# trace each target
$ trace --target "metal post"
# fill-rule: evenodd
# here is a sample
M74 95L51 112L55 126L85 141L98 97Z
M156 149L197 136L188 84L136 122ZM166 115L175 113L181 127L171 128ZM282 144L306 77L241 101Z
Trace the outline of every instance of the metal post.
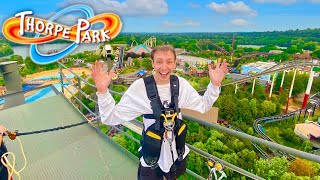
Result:
M64 92L64 87L63 77L62 73L63 75L62 70L62 66L59 64L58 63L59 67L60 81L61 86L62 94L65 95Z
M294 71L294 73L292 81L290 90L287 102L286 107L286 111L285 111L287 114L288 110L290 101L292 93L292 92L294 85L294 84L296 73L298 69L297 67Z
M314 75L315 72L312 70L314 68L312 67L311 66L311 70L307 86L304 98L303 103L301 108L305 108L307 105L311 89Z
M251 95L253 96L254 92L255 82L256 82L256 78L254 78L253 83Z
M97 101L98 101L98 98L96 94L97 91L96 88L91 87L93 88L93 99ZM99 111L98 103L95 103L95 107L94 111L96 115L100 116ZM97 119L98 129L101 130L101 126L100 128L101 123L101 119L99 118Z
M9 61L5 62L1 62L0 65L0 72L2 72L4 81L6 86L6 94L9 94L17 92L22 91L22 87L20 75L18 70L18 66L16 61ZM5 109L17 106L25 103L25 98L23 93L20 94L20 93L6 98L5 101L3 109Z
M274 73L271 86L270 88L269 99L271 99L273 89L274 85L275 77L276 77L276 73Z
M298 120L300 120L301 113L301 109L300 108Z
M282 91L284 81L285 75L285 69L283 72L281 83L279 92L281 93Z
M312 118L314 116L315 108L316 110L316 105L313 106Z
M307 108L306 107L304 114L304 118L306 116Z
M80 91L81 89L81 81L79 77L77 77L77 82L78 80L77 85ZM82 103L83 98L82 94L79 92L79 99ZM79 106L81 113L83 113L83 106L81 105Z
M238 85L236 82L235 91L235 95L237 93Z

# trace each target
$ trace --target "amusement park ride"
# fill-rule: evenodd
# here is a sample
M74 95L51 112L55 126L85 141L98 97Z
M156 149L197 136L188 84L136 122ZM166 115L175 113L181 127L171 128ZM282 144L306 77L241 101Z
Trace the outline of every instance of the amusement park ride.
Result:
M235 50L234 48L235 40L236 36L234 35L232 38L232 43L230 52L229 52L223 47L221 47L215 43L208 39L205 39L197 41L196 46L197 46L199 50L203 50L202 46L206 46L208 50L208 45L212 45L218 49L221 53L221 55L230 55L230 60L232 63L234 51Z

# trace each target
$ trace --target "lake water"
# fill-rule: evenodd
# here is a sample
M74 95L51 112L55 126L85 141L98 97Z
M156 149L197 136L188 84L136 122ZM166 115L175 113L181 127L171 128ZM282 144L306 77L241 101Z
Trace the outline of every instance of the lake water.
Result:
M46 54L50 50L58 49L56 50L59 50L57 51L62 50L70 45L71 44L64 43L66 44L46 44L38 45L38 49L41 53ZM97 43L91 44L93 43L87 44L89 43L83 43L85 44L81 44L70 54L75 54L81 52L87 51L91 51L96 50L99 46L103 44L104 43ZM22 56L24 59L28 56L30 56L29 53L29 51L30 45L27 45L23 46L13 46L14 54Z
M263 47L263 45L236 45L239 47L252 48L256 48L257 49L261 47ZM287 49L287 47L282 47L276 46L277 48L282 49Z
M29 103L42 99L49 97L55 96L56 94L51 87L48 87L41 89L36 92L32 95L26 98L25 97L25 102L28 103ZM60 83L53 84L53 85L60 93L62 90L62 88ZM32 89L36 87L35 85L27 85L22 88L23 90L27 90ZM0 105L4 104L5 100L6 99L0 99ZM69 83L65 83L64 86L65 87L69 86Z

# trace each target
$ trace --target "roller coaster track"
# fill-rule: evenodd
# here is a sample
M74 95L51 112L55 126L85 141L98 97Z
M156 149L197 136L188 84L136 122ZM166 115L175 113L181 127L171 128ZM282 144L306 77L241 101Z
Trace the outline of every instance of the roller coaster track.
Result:
M315 99L315 103L313 104L308 105L306 108L302 108L291 112L286 114L269 117L265 117L259 118L254 121L253 126L256 132L264 139L269 141L276 142L267 136L263 129L262 124L280 121L285 120L290 118L294 118L298 113L306 110L310 108L315 108L316 106L320 106L320 104L319 99ZM278 155L287 157L288 160L293 160L295 159L292 155L279 151L269 148L275 155ZM320 93L320 92L315 93L317 94L312 95L310 99L313 98L319 98L317 97Z
M202 45L206 44L210 44L214 46L218 49L223 53L226 54L230 55L232 54L224 49L226 48L221 47L215 43L210 40L206 39L202 40L200 40L196 42L196 47L197 45L198 49L202 50Z
M270 156L257 144L251 141L251 144L258 150L260 155L261 155L262 158L266 159L270 159ZM245 133L242 131L242 130L230 124L228 124L227 127L231 129L237 130L237 131Z
M227 85L239 83L248 81L259 77L265 75L284 70L293 69L297 67L311 66L315 66L319 65L311 61L304 61L302 62L298 61L291 64L293 62L286 63L282 63L278 65L274 66L269 69L265 70L264 72L247 77L243 78L239 80L234 81L226 83L223 83L222 86L227 86Z
M266 70L261 73L250 76L237 80L231 82L223 83L222 83L221 87L233 84L235 84L247 82L264 75L271 74L280 71L292 69L299 67L312 66L319 66L319 62L312 61L296 60L298 61L290 62L286 62L280 63ZM198 91L198 93L203 94L206 90L207 89L202 89Z

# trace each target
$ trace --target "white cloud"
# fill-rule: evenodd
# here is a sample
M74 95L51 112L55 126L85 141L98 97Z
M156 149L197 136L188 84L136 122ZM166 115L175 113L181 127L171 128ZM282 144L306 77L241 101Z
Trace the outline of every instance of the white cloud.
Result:
M297 0L254 0L255 2L260 3L273 3L286 4L287 5L288 4L292 4L297 2Z
M198 22L195 22L195 21L188 19L190 20L186 20L182 23L178 23L166 21L162 23L163 26L168 27L192 27L199 26L202 24Z
M251 25L247 20L243 19L235 19L230 22L232 24L230 25L237 26L247 26Z
M112 12L120 15L129 16L160 16L164 15L168 13L168 6L165 0L127 0L123 2L120 2L116 0L92 0L85 2L81 0L66 0L66 1L59 4L59 6L63 7L75 4L79 4L79 3L88 5L94 9L95 13L103 13Z
M190 7L196 9L201 7L200 4L190 2L188 5Z
M307 2L316 3L320 3L320 0L254 0L254 2L261 3L275 3L287 5L292 4L299 2Z
M243 2L242 1L236 2L229 1L229 2L218 4L214 2L208 5L208 7L218 13L235 15L250 16L256 16L257 14L258 13Z

